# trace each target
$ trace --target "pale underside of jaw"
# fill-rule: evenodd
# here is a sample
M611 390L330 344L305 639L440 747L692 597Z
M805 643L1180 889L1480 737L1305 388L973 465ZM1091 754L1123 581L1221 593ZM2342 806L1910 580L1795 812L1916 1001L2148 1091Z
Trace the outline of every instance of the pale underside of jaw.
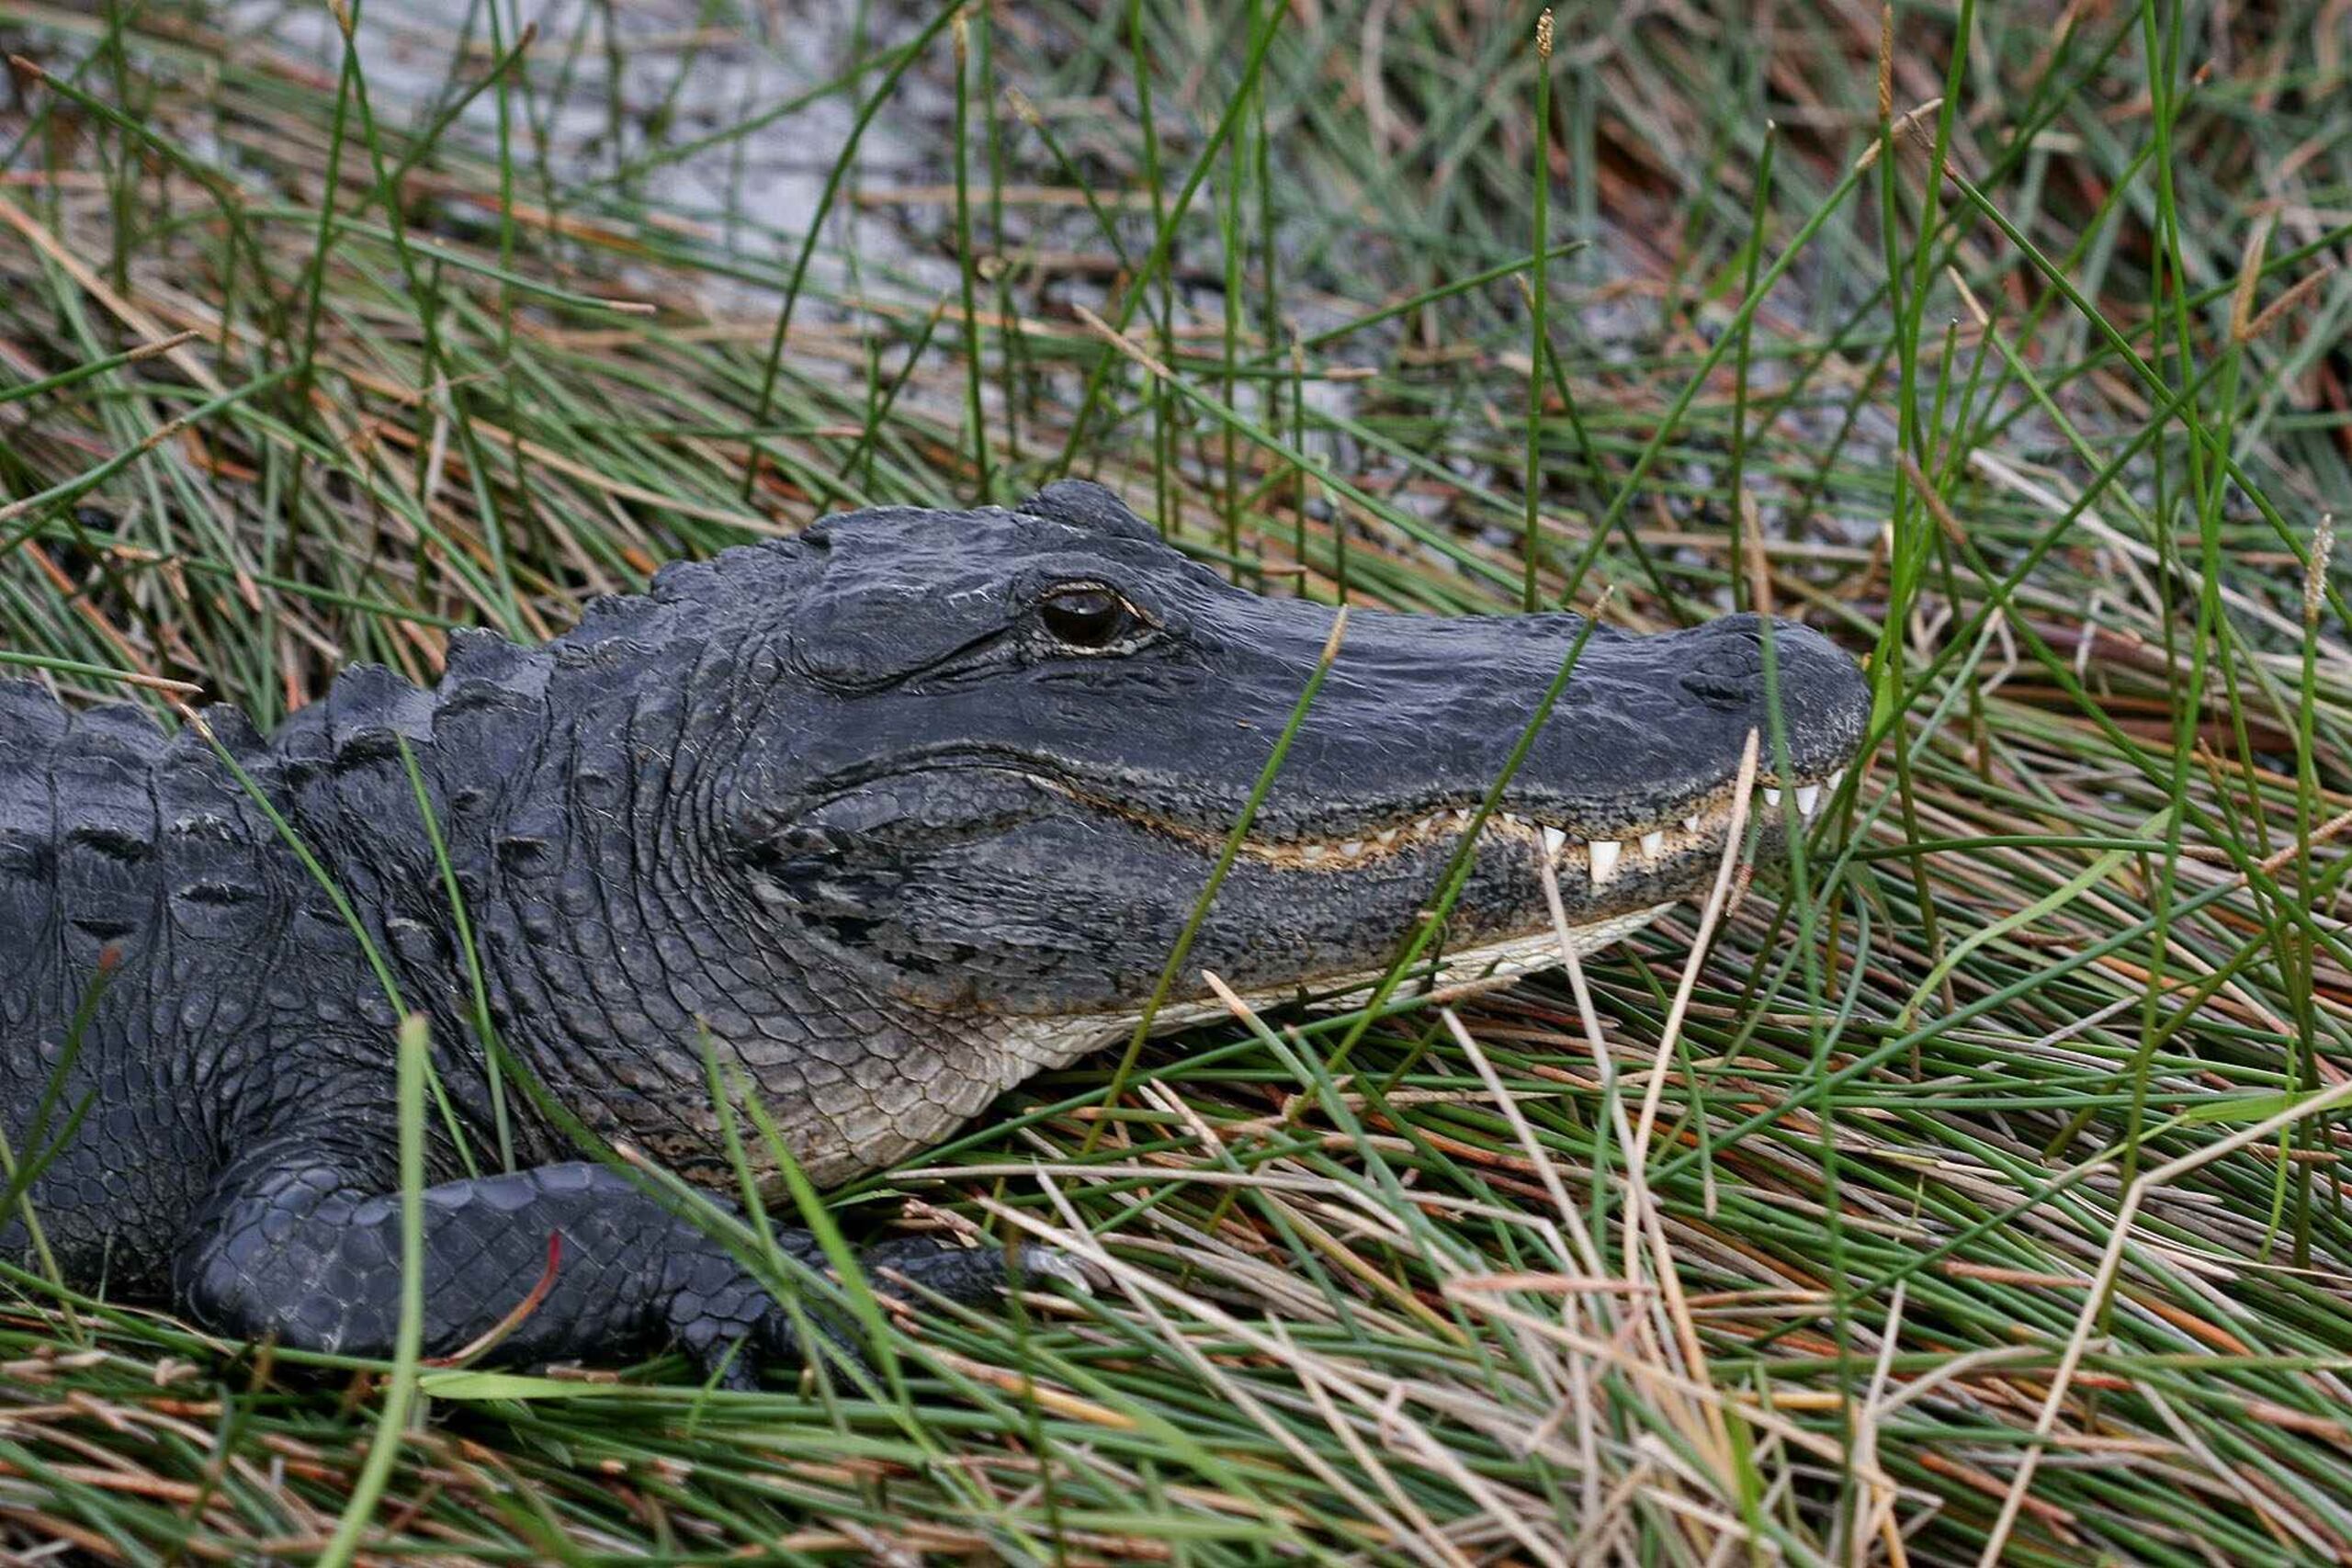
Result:
M1560 931L1549 925L1533 931L1446 953L1433 979L1438 984L1477 978L1511 978L1556 966L1569 952L1578 956L1608 945L1645 926L1671 905L1663 903L1566 928L1565 947ZM1130 1038L1142 1013L1134 1011L1005 1020L996 1037L1025 1071L1064 1066L1094 1051ZM1340 1008L1361 1005L1387 971L1385 967L1305 980L1241 998L1253 1011L1293 1002L1304 993ZM1208 998L1166 1004L1152 1017L1154 1033L1232 1016L1223 1000Z

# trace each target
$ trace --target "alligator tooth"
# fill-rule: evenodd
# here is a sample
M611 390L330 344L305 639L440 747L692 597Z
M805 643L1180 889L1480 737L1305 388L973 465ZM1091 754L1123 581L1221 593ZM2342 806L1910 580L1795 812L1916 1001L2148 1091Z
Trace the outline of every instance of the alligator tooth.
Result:
M1777 786L1765 786L1762 791L1767 807L1776 807L1780 806L1783 792Z
M1341 843L1340 847L1341 854L1350 858L1360 857L1365 846L1362 840L1348 840Z
M1821 794L1821 786L1817 784L1805 784L1798 787L1795 793L1797 807L1802 816L1810 817L1817 807Z
M1834 771L1827 776L1826 788L1833 793L1841 785L1847 771L1842 767Z
M1467 823L1471 821L1475 814L1472 808L1455 808L1453 814L1457 822Z
M1398 837L1399 830L1394 828L1381 830L1375 834L1376 841L1385 846L1393 844Z
M1325 853L1324 846L1317 844L1307 844L1301 849L1301 860L1310 863L1320 861Z
M1514 813L1501 813L1504 821L1514 825L1523 827L1528 825L1525 818Z
M1567 840L1567 835L1561 829L1547 826L1541 829L1541 836L1544 855L1547 861L1556 859Z
M1653 830L1641 835L1640 846L1645 858L1655 859L1664 852L1664 834L1662 830Z
M1694 835L1698 834L1701 829L1701 820L1697 815L1693 814L1682 819L1682 826L1685 830Z
M1606 880L1614 873L1622 850L1622 842L1611 840L1593 840L1589 847L1590 858L1590 881L1597 885Z

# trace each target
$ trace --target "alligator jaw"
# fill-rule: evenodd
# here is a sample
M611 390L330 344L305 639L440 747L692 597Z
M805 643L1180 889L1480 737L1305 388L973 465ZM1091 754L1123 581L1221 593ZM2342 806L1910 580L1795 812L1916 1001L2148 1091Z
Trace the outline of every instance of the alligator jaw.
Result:
M1613 882L1690 881L1689 856L1720 856L1734 814L1730 788L1667 826L1635 831L1623 840L1584 841L1513 812L1492 812L1481 825L1481 849L1512 845L1562 871L1574 870L1594 897ZM1614 942L1649 924L1676 901L1670 897L1568 925L1564 932L1548 921L1444 953L1436 980L1505 979L1539 972ZM1329 843L1243 840L1239 858L1280 872L1342 877L1413 849L1449 847L1477 817L1472 807L1453 807L1422 815L1401 826ZM1100 1010L1057 1016L1004 1017L996 1034L1009 1056L1028 1070L1062 1066L1131 1035L1143 1015L1139 1010ZM1387 971L1383 967L1310 976L1240 998L1253 1011L1312 998L1335 1006L1360 1005ZM1800 818L1809 821L1844 780L1843 767L1792 789L1760 783L1752 787L1747 814L1775 829L1784 799L1792 798ZM1152 1031L1159 1033L1227 1017L1228 1006L1220 998L1194 997L1168 1002L1152 1016ZM1150 821L1149 827L1211 851L1218 842L1193 829ZM1070 790L1032 774L1030 782L1064 795Z

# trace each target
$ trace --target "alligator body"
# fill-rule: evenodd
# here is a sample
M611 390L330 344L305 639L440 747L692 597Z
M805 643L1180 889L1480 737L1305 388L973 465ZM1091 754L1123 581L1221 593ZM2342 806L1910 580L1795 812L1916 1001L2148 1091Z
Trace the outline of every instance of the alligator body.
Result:
M1098 486L1069 482L1012 511L865 513L662 573L650 595L598 602L571 633L543 648L460 633L436 690L362 666L266 738L229 709L168 738L132 707L67 710L35 684L0 682L0 1121L16 1159L46 1158L0 1234L0 1258L52 1264L72 1285L173 1305L219 1332L353 1354L390 1350L400 1302L395 1024L405 1009L429 1016L441 1091L424 1205L425 1350L446 1355L474 1342L553 1280L499 1348L519 1361L678 1343L736 1377L793 1349L787 1314L727 1250L580 1147L486 1067L478 1016L571 1116L696 1179L726 1184L703 1041L820 1184L873 1169L945 1134L1010 1086L1130 1030L1332 627L1329 608L1251 595L1187 561ZM1191 953L1246 995L1282 996L1378 971L1413 919L1580 626L1566 615L1443 620L1359 613ZM1558 953L1538 864L1550 857L1578 946L1610 940L1702 882L1720 857L1742 745L1765 716L1758 624L1740 617L1653 638L1598 631L1482 839L1448 931L1453 949L1521 968ZM1817 633L1781 623L1774 639L1792 788L1804 807L1856 749L1868 704L1858 670ZM905 1240L868 1258L966 1299L1001 1284L1003 1256ZM469 1176L447 1122L487 1159Z

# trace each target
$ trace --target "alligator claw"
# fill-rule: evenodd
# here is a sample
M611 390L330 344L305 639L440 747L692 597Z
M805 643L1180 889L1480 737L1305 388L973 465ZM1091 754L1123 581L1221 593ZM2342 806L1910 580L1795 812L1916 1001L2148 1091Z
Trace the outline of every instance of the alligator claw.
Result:
M1092 1296L1110 1283L1108 1275L1075 1254L1060 1248L1042 1246L1028 1246L1021 1250L1021 1265L1027 1273L1058 1282L1088 1296Z
M1080 1263L1070 1255L1051 1247L1020 1246L1009 1251L1000 1244L966 1247L927 1237L909 1237L879 1244L862 1254L859 1261L878 1284L887 1284L890 1274L917 1288L967 1305L986 1303L1021 1280L1041 1278L1068 1283L1091 1293L1094 1285Z
M1092 1294L1097 1283L1090 1269L1072 1254L1054 1248L1024 1245L1010 1251L1001 1246L965 1247L926 1235L887 1240L859 1253L859 1268L878 1295L894 1303L915 1304L926 1294L973 1306L991 1303L1018 1283L1056 1281ZM783 1303L768 1301L756 1326L757 1355L738 1347L749 1326L714 1299L698 1320L679 1325L675 1330L680 1345L719 1388L741 1391L759 1388L761 1363L776 1370L803 1366L811 1359L798 1325L805 1320L842 1357L861 1366L871 1366L859 1332L837 1307L804 1300L797 1314Z

